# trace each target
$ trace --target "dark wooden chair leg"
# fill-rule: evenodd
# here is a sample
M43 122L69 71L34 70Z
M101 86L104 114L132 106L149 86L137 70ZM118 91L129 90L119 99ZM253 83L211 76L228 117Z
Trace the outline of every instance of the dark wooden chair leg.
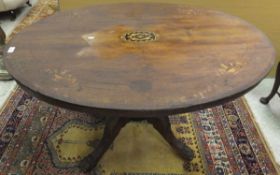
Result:
M115 118L107 118L106 121L106 125L105 127L103 136L100 142L95 150L88 156L80 162L79 167L82 171L87 172L88 172L94 168L97 164L103 155L108 149L113 142L116 137L123 126L128 122L127 119L123 118L119 118L117 117Z
M194 158L194 154L193 150L183 143L176 138L173 134L171 129L171 125L168 117L160 117L162 118L158 118L148 119L148 122L152 123L154 127L166 140L173 148L179 156L180 156L185 160L189 162Z
M29 0L25 3L29 6L32 7L32 5L30 1L31 0Z
M3 53L4 47L6 40L6 35L2 28L1 27L0 25L0 81L7 81L12 79L11 75L8 73L4 65L3 60Z
M280 82L280 64L279 62L277 67L275 80L271 93L266 97L262 97L260 100L261 103L264 104L268 104L269 102L277 92L279 88Z
M6 35L3 29L0 27L0 46L4 46L6 41ZM3 49L0 50L1 52L2 50Z
M17 16L16 17L16 12L13 10L10 11L11 19L13 22L15 20Z

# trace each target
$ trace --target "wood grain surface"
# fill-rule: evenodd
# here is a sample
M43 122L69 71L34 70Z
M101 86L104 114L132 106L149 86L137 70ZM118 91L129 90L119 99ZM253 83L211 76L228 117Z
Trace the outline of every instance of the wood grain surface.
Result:
M0 47L5 44L6 37L5 33L1 27L0 25ZM0 49L2 49L1 47ZM1 52L1 51L0 50L0 52Z
M158 3L173 3L184 4L190 6L202 8L207 8L215 10L222 11L229 14L237 16L251 23L266 34L271 41L275 48L276 53L280 53L280 20L275 20L280 18L280 1L278 0L242 0L232 0L228 1L222 0L169 0L85 0L81 1L73 0L60 0L60 8L62 11L72 9L94 5L99 4L117 3L126 2L135 3L139 2ZM268 76L275 77L275 73L277 65L276 64ZM279 54L275 57L278 63L280 60L280 56Z
M7 68L18 82L36 94L40 94L44 99L89 109L114 110L125 116L125 112L134 112L135 116L142 115L156 114L166 110L171 113L183 112L208 106L239 96L257 84L269 71L274 64L275 54L274 50L266 36L253 26L238 18L219 12L210 10L193 8L182 5L137 3L127 4L98 5L93 7L58 13L51 17L37 23L16 36L9 44L6 49L5 62ZM10 47L16 47L14 53L7 53ZM152 34L155 40L148 40Z

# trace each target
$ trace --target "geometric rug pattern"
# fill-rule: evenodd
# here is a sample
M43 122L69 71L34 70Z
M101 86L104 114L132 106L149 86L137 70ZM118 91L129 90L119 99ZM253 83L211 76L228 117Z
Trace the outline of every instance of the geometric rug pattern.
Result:
M28 174L60 174L64 175L89 174L123 175L127 174L136 175L178 175L189 174L193 175L208 174L278 174L273 161L253 120L252 115L244 99L240 98L226 104L202 110L168 117L171 122L174 135L195 151L195 157L191 164L186 164L180 157L175 154L170 146L152 126L146 122L131 122L122 129L119 135L93 171L89 173L82 173L77 167L79 161L92 152L98 143L103 133L104 123L103 119L92 116L86 114L52 106L29 95L19 88L17 88L0 114L0 173L10 175L15 174L19 175Z

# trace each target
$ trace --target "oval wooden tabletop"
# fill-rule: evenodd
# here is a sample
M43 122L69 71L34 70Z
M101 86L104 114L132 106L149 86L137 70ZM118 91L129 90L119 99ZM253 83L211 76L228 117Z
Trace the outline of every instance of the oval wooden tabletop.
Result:
M274 50L266 36L253 26L238 18L219 12L210 10L193 8L181 5L138 3L133 4L122 4L100 5L88 8L58 13L33 25L16 36L6 49L5 63L8 70L19 83L48 98L84 107L99 109L125 111L175 111L179 109L187 111L193 107L221 101L230 97L240 95L257 84L269 71L273 65L275 56Z

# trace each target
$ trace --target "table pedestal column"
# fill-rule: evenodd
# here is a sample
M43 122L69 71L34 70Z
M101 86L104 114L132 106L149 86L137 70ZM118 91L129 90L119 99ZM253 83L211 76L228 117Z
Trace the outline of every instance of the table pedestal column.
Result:
M127 118L109 117L107 118L106 119L104 133L102 138L96 149L88 156L80 162L79 166L81 170L85 172L89 171L95 167L103 155L108 149L118 134L122 127L124 127L128 122L133 121L146 120L153 125L153 126L165 139L174 149L178 155L182 157L185 161L190 161L194 158L194 154L192 150L186 145L180 141L176 139L171 130L171 125L168 117L148 118Z

